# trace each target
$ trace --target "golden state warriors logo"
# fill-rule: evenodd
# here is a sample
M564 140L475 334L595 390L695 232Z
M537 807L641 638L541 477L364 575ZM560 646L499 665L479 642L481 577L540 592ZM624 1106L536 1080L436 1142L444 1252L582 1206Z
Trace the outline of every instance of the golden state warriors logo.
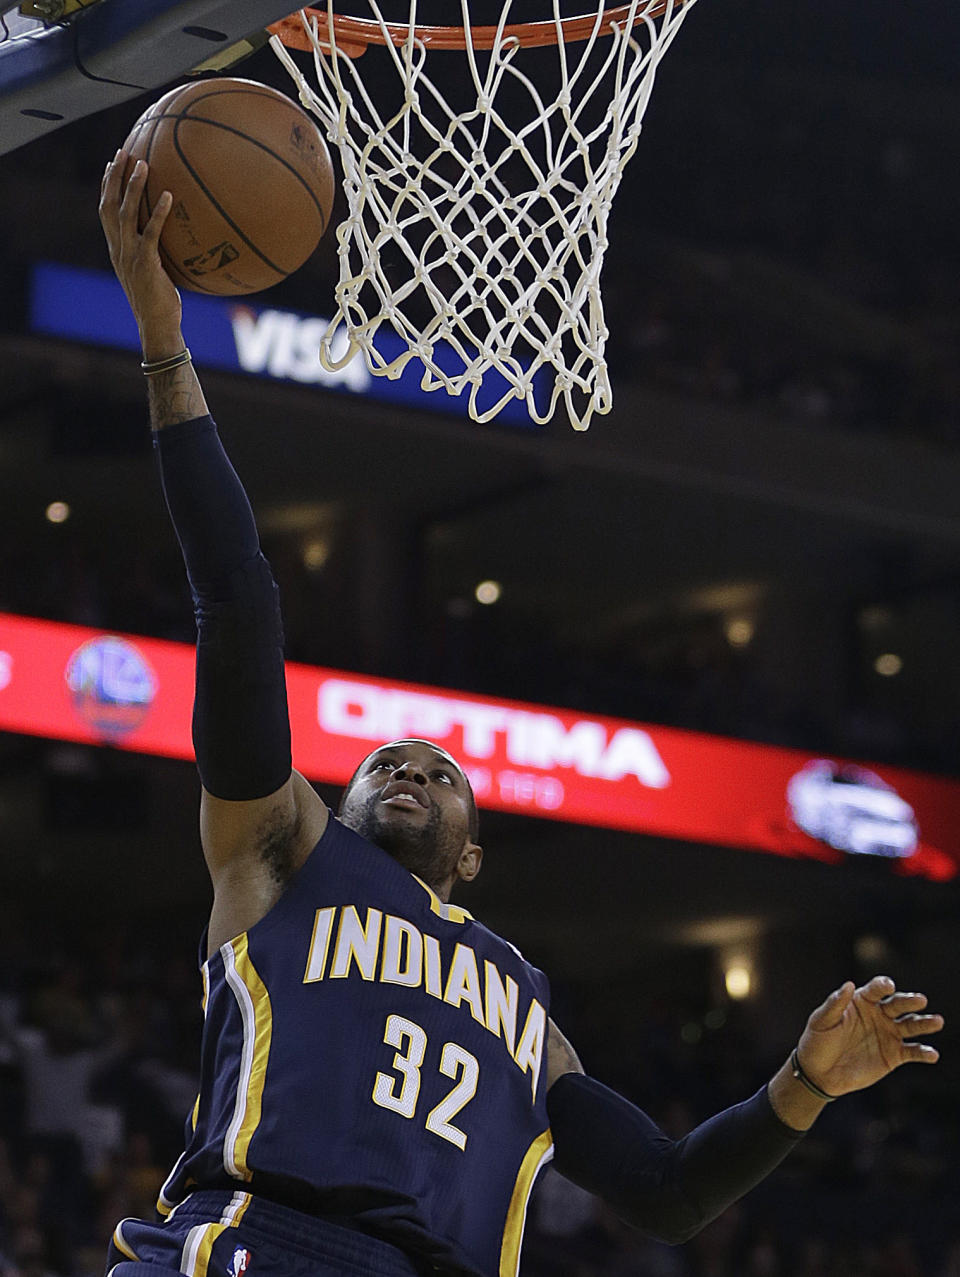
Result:
M89 726L105 736L116 739L137 728L144 720L156 695L157 679L146 660L132 643L114 636L101 636L84 643L73 653L66 667L65 676L74 706L80 716Z

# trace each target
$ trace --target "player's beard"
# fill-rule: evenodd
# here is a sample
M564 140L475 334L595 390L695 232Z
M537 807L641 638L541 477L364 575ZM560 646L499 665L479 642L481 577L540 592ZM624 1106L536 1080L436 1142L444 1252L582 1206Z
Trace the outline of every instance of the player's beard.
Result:
M393 812L385 807L378 795L372 793L362 807L347 814L344 822L356 832L389 854L405 868L435 889L446 882L462 848L455 844L455 838L442 825L440 808L435 805L431 806L424 821L405 821L401 812Z

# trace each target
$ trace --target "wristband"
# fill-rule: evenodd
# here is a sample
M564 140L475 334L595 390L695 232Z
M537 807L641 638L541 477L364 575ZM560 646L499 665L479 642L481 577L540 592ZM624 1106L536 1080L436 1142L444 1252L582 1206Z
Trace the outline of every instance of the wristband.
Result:
M791 1054L790 1063L793 1075L804 1087L818 1098L828 1103L840 1098L827 1093L815 1084L804 1072L799 1062L798 1049L794 1048Z
M192 362L190 349L185 347L179 354L154 362L141 362L141 370L145 376L150 377L171 371L179 367Z

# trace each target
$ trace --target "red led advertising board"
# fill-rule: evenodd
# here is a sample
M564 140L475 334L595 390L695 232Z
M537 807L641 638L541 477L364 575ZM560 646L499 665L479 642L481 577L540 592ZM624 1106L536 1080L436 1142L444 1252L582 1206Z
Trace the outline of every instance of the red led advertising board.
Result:
M837 863L854 856L888 860L892 871L946 881L960 871L960 782L885 766L855 764L794 750L511 701L505 701L289 663L287 676L295 765L311 780L343 784L366 753L387 740L414 736L435 740L460 760L473 785L479 807ZM0 614L0 729L179 758L191 758L190 722L195 658L192 646Z

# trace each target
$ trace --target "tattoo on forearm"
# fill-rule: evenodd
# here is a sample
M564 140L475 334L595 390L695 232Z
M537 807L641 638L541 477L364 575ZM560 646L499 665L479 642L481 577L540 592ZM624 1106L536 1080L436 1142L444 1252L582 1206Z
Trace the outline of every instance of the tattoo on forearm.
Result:
M168 425L190 420L205 415L208 410L203 392L193 367L188 364L148 378L148 390L151 428L156 431Z

